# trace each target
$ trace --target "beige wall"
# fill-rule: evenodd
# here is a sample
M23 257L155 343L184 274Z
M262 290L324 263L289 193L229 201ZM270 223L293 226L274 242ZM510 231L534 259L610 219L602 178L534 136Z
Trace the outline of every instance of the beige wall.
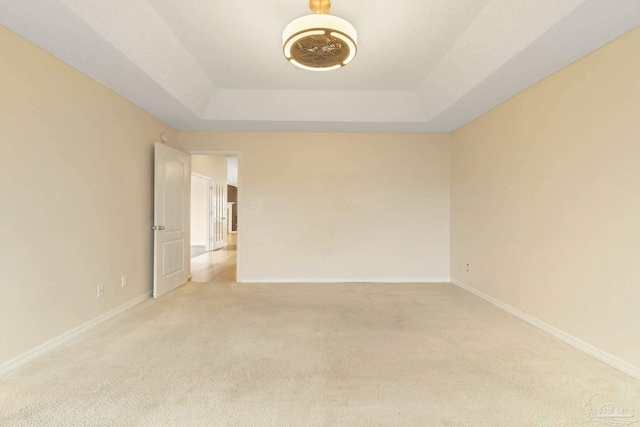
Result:
M452 134L452 224L451 271L452 277L636 366L640 364L640 29L636 29L529 89ZM465 263L470 263L470 272L465 272Z
M243 281L402 281L449 280L449 135L385 134L207 132L179 132L179 140L184 151L204 150L239 151L240 208L239 229L239 279ZM256 203L256 209L249 208L251 201Z
M175 140L175 132L168 126L109 90L8 30L0 25L0 330L0 364L20 355L123 304L149 292L152 282L151 254L152 231L153 145L163 131ZM97 284L104 284L104 297L96 299ZM121 288L120 277L128 275L129 286Z

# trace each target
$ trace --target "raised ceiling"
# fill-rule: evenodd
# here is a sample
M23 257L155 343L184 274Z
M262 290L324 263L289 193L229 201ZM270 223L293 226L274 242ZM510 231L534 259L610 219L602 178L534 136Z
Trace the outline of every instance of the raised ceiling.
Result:
M345 68L329 72L311 72L297 69L284 59L281 52L281 32L290 21L309 12L307 0L49 0L0 0L0 22L178 129L187 130L340 131L377 132L450 132L519 92L640 24L640 0L402 0L395 2L376 0L333 0L332 13L350 21L358 30L358 57Z

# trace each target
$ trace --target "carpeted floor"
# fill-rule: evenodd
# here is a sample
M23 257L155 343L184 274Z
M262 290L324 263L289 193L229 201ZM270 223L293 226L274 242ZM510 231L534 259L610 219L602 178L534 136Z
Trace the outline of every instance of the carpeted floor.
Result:
M190 283L158 300L150 300L0 379L0 426L500 426L559 426L598 425L585 403L593 394L592 407L611 401L640 413L640 382L601 363L467 293L449 284L286 284L254 285Z

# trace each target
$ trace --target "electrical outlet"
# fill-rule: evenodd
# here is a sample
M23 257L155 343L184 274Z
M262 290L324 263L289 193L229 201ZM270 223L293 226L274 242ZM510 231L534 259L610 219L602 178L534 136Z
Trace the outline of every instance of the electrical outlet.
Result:
M250 201L249 202L249 208L251 209L255 209L259 206L258 205L257 201L253 200L252 200Z
M327 257L325 263L326 261L326 265L329 266L332 264L332 259L329 257Z
M466 270L467 272L470 271L470 266L467 262L466 266Z
M98 285L97 288L97 298L99 298L103 296L104 290L103 285Z
M123 287L127 286L127 276L122 276L121 281L121 287Z

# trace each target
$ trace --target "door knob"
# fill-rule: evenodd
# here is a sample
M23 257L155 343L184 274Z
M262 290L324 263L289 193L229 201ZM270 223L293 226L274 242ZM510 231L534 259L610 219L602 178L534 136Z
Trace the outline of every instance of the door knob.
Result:
M159 230L162 231L166 228L163 226L159 226Z

